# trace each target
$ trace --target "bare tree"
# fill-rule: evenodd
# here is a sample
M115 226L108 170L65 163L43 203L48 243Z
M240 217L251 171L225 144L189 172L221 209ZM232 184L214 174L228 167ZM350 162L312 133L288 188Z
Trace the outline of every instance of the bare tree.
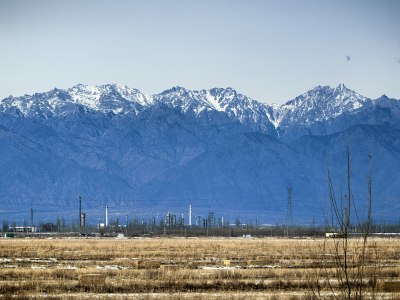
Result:
M362 299L367 291L372 295L375 291L376 279L376 266L369 272L370 280L366 275L366 265L374 262L373 257L377 254L369 249L367 243L372 221L371 217L372 205L372 182L371 171L368 172L366 183L367 183L366 216L361 219L358 213L352 190L351 156L348 144L346 150L347 165L346 184L346 194L343 196L341 187L339 199L335 191L334 184L330 170L328 168L328 189L329 201L331 209L331 222L329 226L328 216L324 214L327 225L327 230L331 233L326 235L324 240L320 248L322 258L323 270L323 274L309 276L314 298L326 298L321 295L321 287L327 287L333 299ZM369 161L372 157L369 154Z

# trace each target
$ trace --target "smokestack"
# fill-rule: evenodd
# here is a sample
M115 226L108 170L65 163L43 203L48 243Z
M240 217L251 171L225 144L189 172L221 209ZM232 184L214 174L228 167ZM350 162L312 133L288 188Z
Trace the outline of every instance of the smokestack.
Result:
M192 207L193 206L189 205L189 226L192 226Z
M81 213L80 220L81 227L85 228L86 222L86 215L85 213Z
M105 222L105 226L107 229L108 225L108 206L106 206L106 211Z

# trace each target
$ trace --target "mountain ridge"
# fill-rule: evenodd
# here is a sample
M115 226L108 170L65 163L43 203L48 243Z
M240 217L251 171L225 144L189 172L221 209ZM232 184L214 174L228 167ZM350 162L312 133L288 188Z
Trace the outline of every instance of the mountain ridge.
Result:
M216 111L225 113L231 118L243 123L255 125L273 135L273 131L278 131L277 135L294 126L308 126L320 122L337 118L344 114L353 114L360 110L374 106L381 103L386 106L399 107L399 101L383 96L374 100L361 95L341 84L334 88L327 86L318 86L279 106L265 104L239 93L234 88L217 88L198 90L188 90L179 86L174 87L153 95L146 95L137 90L120 84L92 85L78 84L68 89L64 90L56 88L47 92L17 97L10 96L0 101L0 111L18 113L28 117L41 116L48 117L73 113L79 106L84 109L102 113L111 113L117 115L136 115L142 112L147 108L158 103L169 105L186 113L190 112L198 115L205 111Z
M138 90L119 85L90 86L78 85L68 90L54 89L50 91L21 97L7 97L0 102L0 199L4 205L0 218L10 211L33 208L39 211L57 207L59 214L69 212L72 219L75 215L77 195L83 195L87 209L94 209L87 217L96 223L100 216L98 212L106 205L125 214L139 213L158 214L168 211L183 211L190 204L197 208L199 215L214 211L234 219L238 214L272 223L284 223L286 213L287 187L293 187L293 217L296 222L323 222L322 210L327 211L326 168L330 169L338 192L343 184L347 140L352 154L353 188L355 198L362 199L365 191L365 177L372 156L374 191L374 219L395 219L399 208L397 196L400 192L400 112L399 101L385 96L372 100L359 95L344 86L314 88L282 106L286 116L277 128L272 124L274 109L245 96L231 88L190 91L177 86L158 94L146 96ZM43 214L44 219L56 213Z

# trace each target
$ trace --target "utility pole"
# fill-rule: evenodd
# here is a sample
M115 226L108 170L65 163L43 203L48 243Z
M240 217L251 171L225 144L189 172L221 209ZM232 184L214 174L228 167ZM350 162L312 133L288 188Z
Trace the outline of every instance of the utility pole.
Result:
M286 222L286 226L284 234L285 236L289 236L289 228L292 224L292 188L290 185L287 189L287 197L288 195L287 203Z
M81 210L82 206L81 208L82 202L82 198L83 197L79 196L79 220L78 218L79 222L79 228L81 231L82 224L81 215L82 211Z

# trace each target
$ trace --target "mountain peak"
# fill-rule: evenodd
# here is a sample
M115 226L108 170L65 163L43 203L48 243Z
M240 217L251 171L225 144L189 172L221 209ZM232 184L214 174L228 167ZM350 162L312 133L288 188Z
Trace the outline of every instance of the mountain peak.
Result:
M279 107L274 117L275 119L274 124L277 126L289 127L293 124L299 124L308 125L317 122L325 121L336 117L344 113L350 113L362 107L365 103L369 99L359 94L348 88L344 84L340 84L335 88L328 86L318 86L288 102Z
M319 85L311 89L307 92L302 95L306 94L319 93L319 94L324 93L330 93L332 94L337 93L335 94L351 92L355 93L354 91L348 88L345 84L341 83L336 87L332 87L328 85L323 86Z
M189 91L188 90L181 86L177 85L178 86L175 86L169 89L162 91L161 94L169 94L173 93L178 94L185 94Z
M334 106L340 105L341 101L347 102L351 101L356 102L362 102L367 98L361 95L350 89L343 84L339 84L337 87L333 88L329 86L317 86L316 88L312 89L305 93L297 97L293 101L304 101L304 100L316 102L331 102Z

